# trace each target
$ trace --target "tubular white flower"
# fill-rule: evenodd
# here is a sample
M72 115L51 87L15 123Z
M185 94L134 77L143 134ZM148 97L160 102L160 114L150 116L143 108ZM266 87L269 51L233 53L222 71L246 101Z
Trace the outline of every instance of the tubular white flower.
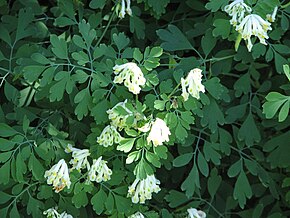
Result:
M97 181L95 182L99 183L103 181L107 181L111 179L112 171L113 170L109 169L106 163L108 162L103 160L102 161L102 156L95 160L94 158L93 163L93 164L90 169L88 173L88 180L94 182L92 181Z
M44 216L45 214L47 218L73 218L73 216L69 214L68 214L64 211L63 213L59 214L57 211L57 207L55 208L51 208L43 212Z
M73 160L72 158L69 163L73 165L72 170L75 169L79 171L82 171L80 170L86 167L89 168L89 163L87 159L87 158L90 154L89 150L87 149L81 149L75 148L70 144L69 143L65 150L66 153L72 153Z
M144 215L142 213L138 212L136 212L136 213L129 216L128 218L144 218Z
M239 23L241 23L244 18L246 13L251 13L252 9L246 4L245 4L243 0L234 0L232 3L226 6L225 5L224 11L229 14L232 18L230 21L230 23L234 26L235 26Z
M60 218L73 218L73 216L69 214L68 214L65 212L64 212L60 214Z
M47 218L59 218L60 216L60 215L55 208L51 208L43 212L43 215L46 215Z
M66 163L62 158L58 163L53 166L52 167L50 170L46 171L44 177L47 178L47 182L50 186L52 184L54 187L56 193L60 192L62 190L67 186L68 190L70 187L71 183L69 175L69 171Z
M278 8L278 7L277 5L274 9L273 13L271 14L267 14L266 17L269 22L275 22L276 17Z
M204 212L200 210L198 210L194 208L190 208L187 210L188 214L188 218L206 218L206 216L205 212Z
M200 73L203 71L197 68L196 68L192 70L191 70L186 78L186 79L181 78L182 94L183 99L184 97L184 101L187 101L189 96L189 94L193 97L197 99L201 98L200 97L199 92L205 92L205 88L203 84L201 83L202 81L202 74Z
M131 3L131 1L130 0L126 0L127 8L126 6L126 11L129 16L132 16Z
M237 27L236 25L236 30L241 34L243 39L247 41L247 47L250 52L253 46L253 45L251 41L251 37L252 35L258 37L260 41L260 43L267 45L266 41L264 40L269 38L267 31L272 29L271 27L271 23L265 20L258 15L254 14L250 14L252 15L247 15L243 20Z
M131 4L131 0L126 0L127 7L125 4L125 0L121 0L121 9L118 15L120 19L124 18L126 13L130 16L132 15Z
M125 17L126 12L125 11L125 1L123 0L121 2L121 9L118 16L120 17L118 18L122 18L121 19Z
M114 126L108 125L103 130L101 134L97 139L97 143L105 147L111 146L115 143L119 143L120 142L122 138L118 131L117 130Z
M130 187L129 185L127 197L131 197L131 199L133 203L137 203L144 204L145 202L145 200L150 200L152 197L152 192L157 193L161 190L159 186L160 185L160 181L157 179L156 179L154 175L147 175L147 178L141 180L136 178L132 185Z
M146 85L145 84L146 80L140 68L135 63L131 62L128 63L120 65L115 65L113 69L115 74L119 76L115 76L114 81L114 83L118 83L120 84L124 82L124 84L129 90L131 92L134 94L139 94L141 89L140 86Z
M147 138L147 141L149 144L151 140L154 146L162 145L164 141L165 142L168 142L169 140L169 135L171 135L170 129L168 128L166 124L162 119L158 118L156 118L156 119L152 124L152 126L149 134Z

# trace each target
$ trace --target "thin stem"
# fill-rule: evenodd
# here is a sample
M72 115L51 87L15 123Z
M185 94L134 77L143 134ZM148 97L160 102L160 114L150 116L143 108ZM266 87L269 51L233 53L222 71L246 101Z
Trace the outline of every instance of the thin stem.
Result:
M102 34L98 41L97 42L95 47L96 47L100 44L108 29L112 21L115 16L115 13L113 12L110 17L105 29Z
M290 2L286 3L288 4L282 5L281 4L281 8L284 9L288 7L289 5L290 7Z
M2 77L0 77L0 79L2 79L0 83L0 86L1 88L6 78L10 73L9 72L7 73Z
M177 90L181 84L182 83L179 83L168 96L169 100L170 98Z

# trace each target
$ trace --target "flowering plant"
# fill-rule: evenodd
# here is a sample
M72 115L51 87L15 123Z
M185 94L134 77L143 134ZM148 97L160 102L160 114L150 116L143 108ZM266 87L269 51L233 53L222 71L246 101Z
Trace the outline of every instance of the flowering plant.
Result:
M74 0L40 1L17 0L13 1L0 1L0 90L1 94L0 119L0 217L68 217L108 217L155 218L188 217L192 218L219 217L289 217L290 187L289 172L289 137L290 80L289 61L290 50L289 31L290 4L283 1L273 0L185 0Z

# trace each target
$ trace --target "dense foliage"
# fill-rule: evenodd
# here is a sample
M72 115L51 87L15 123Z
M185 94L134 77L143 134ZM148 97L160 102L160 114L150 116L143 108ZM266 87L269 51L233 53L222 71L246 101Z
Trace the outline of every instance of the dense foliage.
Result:
M253 30L250 41L241 20L237 22L225 7L233 2L226 0L139 0L135 1L109 0L64 0L52 1L22 0L10 1L0 0L0 153L0 217L42 217L44 211L53 208L63 214L67 213L75 217L126 217L139 212L146 217L187 217L189 208L196 208L205 212L207 217L272 217L290 217L290 116L290 84L289 61L290 48L289 31L290 5L287 1L269 0L244 0L248 7L244 16L254 21L259 16L266 22L262 29ZM198 88L191 90L194 83Z

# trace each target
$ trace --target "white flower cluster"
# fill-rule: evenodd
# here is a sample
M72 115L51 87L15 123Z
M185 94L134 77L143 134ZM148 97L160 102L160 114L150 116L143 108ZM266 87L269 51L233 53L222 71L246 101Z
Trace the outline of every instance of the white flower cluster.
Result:
M106 181L110 180L112 174L112 170L107 167L107 161L102 160L102 156L97 159L93 159L92 167L87 159L90 155L89 149L81 149L75 148L69 143L65 150L66 153L72 153L72 158L69 163L72 164L72 168L69 170L66 163L63 158L49 170L46 171L44 177L47 178L47 182L50 186L52 184L54 188L56 193L60 192L62 190L66 187L69 189L71 184L69 173L70 170L77 169L80 173L82 168L87 168L88 174L87 181L94 181L98 182ZM49 211L53 212L53 208Z
M71 182L70 180L68 167L66 163L62 158L58 163L53 166L52 167L50 170L46 171L44 177L47 178L47 182L50 186L52 184L54 188L56 193L60 192L62 190L67 186L67 188L70 188Z
M114 83L118 83L120 84L124 82L124 84L129 90L131 92L134 94L139 94L141 90L140 86L144 86L146 81L146 80L141 70L137 65L136 63L131 62L120 65L115 65L113 69L115 74L116 75L114 79Z
M90 167L88 162L87 157L90 156L90 153L88 149L81 149L75 148L70 144L69 143L65 150L66 153L72 153L72 157L73 157L69 163L73 165L72 169L71 170L75 169L79 171L80 173L81 169L88 167L87 168L87 169Z
M275 7L275 8L272 15L267 15L267 18L270 22L269 22L265 20L260 16L256 14L250 14L252 10L249 6L245 4L243 0L234 0L231 4L227 5L224 9L232 18L230 22L236 29L241 35L241 37L245 40L247 45L248 51L252 51L251 50L253 46L251 39L251 36L257 36L260 41L260 43L267 45L266 41L264 40L269 38L267 31L272 30L270 21L271 22L274 22L276 14L277 14L277 7ZM245 16L245 14L249 14L248 15Z
M166 124L162 119L158 118L156 118L156 119L152 124L150 132L147 138L147 143L150 143L152 140L153 145L155 146L162 145L164 141L165 142L168 142L169 140L169 135L171 135L170 129L168 128ZM149 127L147 123L147 127L143 127L143 131L146 130L144 131L148 130L149 131L148 127ZM145 129L146 128L148 129Z
M251 39L251 35L258 37L261 43L265 45L267 45L265 39L268 39L269 37L267 33L268 30L272 30L271 25L271 23L263 19L258 15L254 14L250 14L245 17L242 21L236 28L237 31L241 34L243 39L247 41L247 45L248 51L252 51L251 50L253 46Z
M111 146L115 143L119 143L120 142L122 138L118 131L117 131L116 127L109 125L103 129L103 130L101 134L97 139L97 143L105 147Z
M245 4L243 0L235 0L230 4L226 6L225 5L224 11L229 14L232 18L230 21L230 23L234 26L235 26L239 23L241 23L244 18L246 13L251 13L252 11L251 7L250 7L246 4Z
M137 203L144 204L146 199L147 200L148 200L152 198L152 192L157 193L161 190L159 186L160 185L160 181L157 179L156 179L154 175L147 175L146 179L139 180L137 177L131 186L129 186L128 193L127 197L131 197L131 199L133 203Z
M43 212L43 215L46 215L47 218L73 218L73 216L64 212L60 214L59 214L55 208L51 208Z
M206 216L205 212L204 212L200 210L198 210L194 208L190 208L187 210L188 214L188 218L206 218Z
M125 7L125 0L121 0L121 9L118 15L120 19L124 18L126 13L130 16L132 15L131 5L131 1L130 0L126 0L127 7L126 5Z
M91 168L89 169L88 176L88 180L94 182L92 181L97 181L95 182L99 183L103 181L107 181L111 179L112 171L113 170L109 169L106 163L108 162L103 160L102 161L102 156L95 160L94 158Z
M202 81L202 73L201 75L202 70L195 68L189 72L187 77L185 78L187 79L181 78L182 94L183 99L184 97L184 101L187 101L189 96L189 94L193 97L197 99L201 98L200 97L199 92L205 92L205 88L203 84L201 83Z
M136 213L131 215L127 218L144 218L144 215L142 213L138 212Z

